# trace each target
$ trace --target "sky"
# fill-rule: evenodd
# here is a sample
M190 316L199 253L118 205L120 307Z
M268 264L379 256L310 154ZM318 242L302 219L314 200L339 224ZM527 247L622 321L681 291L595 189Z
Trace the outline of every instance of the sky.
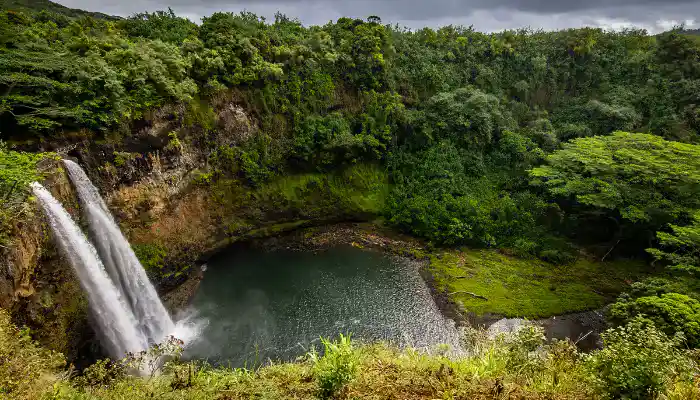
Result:
M378 15L384 23L395 23L409 28L436 27L452 24L469 26L473 25L476 30L490 32L529 27L535 29L553 30L574 27L589 26L617 29L632 27L644 28L655 34L683 23L688 28L700 28L700 0L426 0L214 0L58 0L57 2L69 7L101 12L113 15L128 16L138 12L164 10L170 7L178 14L198 23L201 17L220 11L250 11L272 20L277 11L300 20L306 25L320 25L343 16L364 18L371 15Z

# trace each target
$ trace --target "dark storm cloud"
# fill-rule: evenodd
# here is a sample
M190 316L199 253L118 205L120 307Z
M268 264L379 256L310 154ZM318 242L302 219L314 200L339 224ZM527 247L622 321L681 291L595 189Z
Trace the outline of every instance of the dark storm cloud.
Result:
M374 11L378 14L387 14L410 20L418 20L469 15L476 10L489 10L501 8L541 14L565 13L586 10L591 10L615 8L626 8L630 6L635 6L644 9L663 7L684 6L698 3L698 0L540 0L380 0L356 0L352 1L334 0L267 0L245 1L209 0L192 1L184 0L173 0L169 3L177 7L187 7L198 4L205 8L223 8L238 5L252 6L251 4L278 6L291 5L303 5L323 8L329 6L335 9L351 13L361 10L366 13Z
M612 28L620 28L634 25L656 31L668 28L679 23L694 25L696 19L700 19L700 1L696 0L434 0L427 1L413 0L255 0L153 0L131 1L105 0L59 0L63 5L126 16L136 12L157 10L172 7L177 13L195 20L217 11L233 11L248 10L270 18L278 11L300 19L306 24L322 24L341 16L362 17L378 15L386 22L397 23L411 27L434 26L448 24L474 25L478 29L488 31L524 27L555 29L588 25Z

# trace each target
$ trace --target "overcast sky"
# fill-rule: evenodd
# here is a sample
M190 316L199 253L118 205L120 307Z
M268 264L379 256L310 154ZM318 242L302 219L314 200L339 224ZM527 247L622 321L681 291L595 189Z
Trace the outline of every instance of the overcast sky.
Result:
M176 13L197 22L203 17L217 11L237 11L246 10L272 19L276 11L298 18L306 25L322 24L342 16L359 17L379 15L385 23L395 23L412 28L433 27L451 24L470 25L481 31L496 31L515 28L528 27L550 30L570 27L595 26L616 29L632 26L641 27L654 32L666 30L678 24L684 24L689 28L700 28L700 0L431 0L425 1L413 0L93 0L57 0L61 4L70 7L102 12L114 15L126 16L139 12L173 8Z

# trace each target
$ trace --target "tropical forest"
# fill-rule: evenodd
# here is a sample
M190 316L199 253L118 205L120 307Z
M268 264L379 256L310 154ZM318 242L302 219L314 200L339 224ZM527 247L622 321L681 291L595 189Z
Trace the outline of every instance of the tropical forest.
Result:
M0 399L50 399L426 399L700 399L700 34L681 26L658 34L636 29L579 28L556 31L529 29L482 33L469 26L411 29L383 22L380 16L338 19L323 25L310 25L278 12L272 20L249 12L216 12L195 23L171 9L122 17L68 8L46 0L0 0Z

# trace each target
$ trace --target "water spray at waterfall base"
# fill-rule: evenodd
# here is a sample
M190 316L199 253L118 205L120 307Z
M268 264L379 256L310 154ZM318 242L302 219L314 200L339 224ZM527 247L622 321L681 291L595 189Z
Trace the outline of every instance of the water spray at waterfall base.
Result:
M78 164L68 160L64 160L69 176L77 191L92 243L88 239L61 204L39 183L32 183L32 189L47 216L58 245L73 267L88 298L91 313L96 324L96 329L111 358L120 359L129 353L139 353L145 351L151 346L165 342L172 336L188 344L196 339L203 323L190 315L176 323L171 318L135 254L110 213L98 191Z

